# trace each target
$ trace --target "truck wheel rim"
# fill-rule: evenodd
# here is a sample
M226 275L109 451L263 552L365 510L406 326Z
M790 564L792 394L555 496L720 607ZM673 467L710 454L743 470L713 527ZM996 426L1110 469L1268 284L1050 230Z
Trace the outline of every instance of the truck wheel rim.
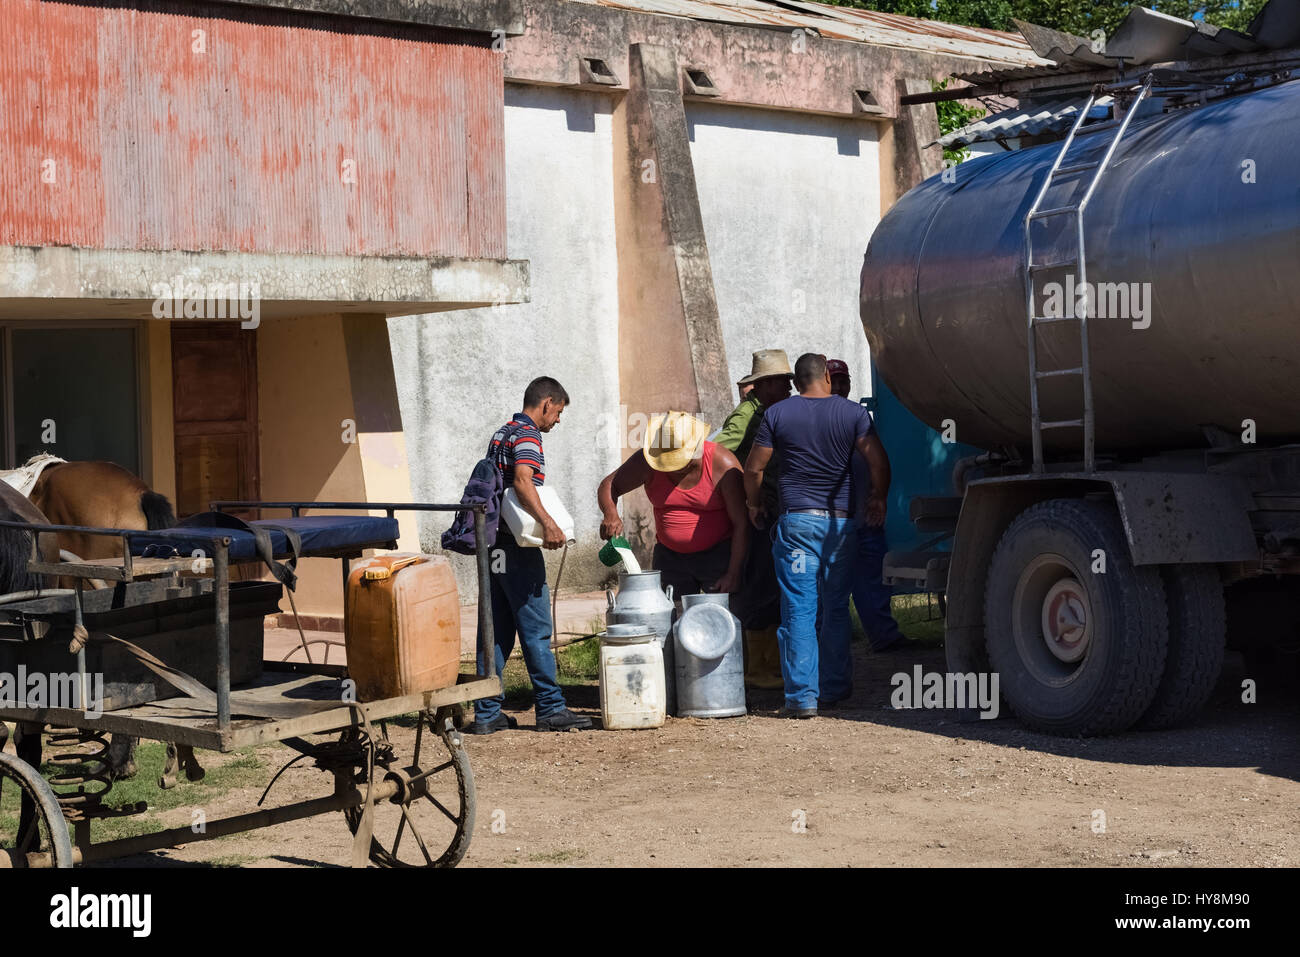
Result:
M1087 654L1092 634L1092 616L1088 593L1072 563L1056 553L1042 553L1027 564L1019 578L1013 600L1013 635L1020 660L1035 679L1049 685L1060 686L1068 683L1074 678Z
M1058 580L1049 590L1043 601L1041 617L1043 638L1050 652L1063 662L1072 663L1081 659L1086 651L1090 635L1091 616L1086 591L1077 579L1070 577Z

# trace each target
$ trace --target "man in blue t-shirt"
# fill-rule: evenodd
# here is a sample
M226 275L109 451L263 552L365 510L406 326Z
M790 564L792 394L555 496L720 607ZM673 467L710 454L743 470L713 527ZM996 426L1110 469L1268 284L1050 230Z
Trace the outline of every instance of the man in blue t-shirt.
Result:
M833 394L825 355L805 353L795 364L794 381L798 394L766 410L745 467L746 500L752 521L757 518L763 474L776 449L782 461L778 483L781 513L772 546L781 596L782 623L778 631L786 696L782 716L802 718L816 717L818 706L831 707L848 698L852 687L851 631L848 603L856 539L852 508L853 456L862 455L872 476L872 489L866 501L866 523L879 528L885 520L888 467L868 411ZM823 613L820 634L817 626L819 599Z

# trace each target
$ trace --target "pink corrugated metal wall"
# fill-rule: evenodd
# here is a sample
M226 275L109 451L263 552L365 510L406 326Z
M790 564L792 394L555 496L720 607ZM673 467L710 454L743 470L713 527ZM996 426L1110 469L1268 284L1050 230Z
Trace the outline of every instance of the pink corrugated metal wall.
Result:
M505 217L502 56L490 49L489 38L444 31L195 4L176 14L176 7L146 0L126 6L26 0L2 0L0 34L0 245L67 245L98 248L217 250L326 254L505 257ZM193 52L195 30L205 31L206 53ZM355 183L344 182L346 169L355 169Z

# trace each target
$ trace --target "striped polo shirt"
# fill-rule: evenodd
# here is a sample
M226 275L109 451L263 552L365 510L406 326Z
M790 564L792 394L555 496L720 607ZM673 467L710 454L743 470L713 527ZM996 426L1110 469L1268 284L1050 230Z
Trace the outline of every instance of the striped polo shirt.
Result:
M504 480L507 487L513 483L515 464L531 465L533 471L532 480L534 485L539 487L544 484L544 456L540 431L529 416L521 412L515 414L510 422L503 426L492 437L489 453L496 461L504 476ZM507 437L506 430L514 425L511 434Z

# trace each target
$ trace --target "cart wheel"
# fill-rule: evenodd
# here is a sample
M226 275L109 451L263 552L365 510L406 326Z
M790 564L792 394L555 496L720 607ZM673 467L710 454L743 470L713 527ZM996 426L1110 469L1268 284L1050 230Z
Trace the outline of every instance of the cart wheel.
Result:
M67 826L54 791L34 767L18 758L0 752L0 868L25 868L33 865L28 855L46 854L42 867L72 868L73 854Z
M376 780L395 780L402 786L391 800L375 805L370 860L380 867L455 867L465 856L472 836L476 803L472 772L460 733L455 729L453 708L444 707L435 714L425 713L417 731L415 753L410 765L402 767L396 759L375 767ZM431 761L438 762L428 769L420 768L420 752L426 722L437 741ZM343 810L349 827L354 835L360 825L363 809L359 806ZM357 785L364 793L365 785L363 772Z

